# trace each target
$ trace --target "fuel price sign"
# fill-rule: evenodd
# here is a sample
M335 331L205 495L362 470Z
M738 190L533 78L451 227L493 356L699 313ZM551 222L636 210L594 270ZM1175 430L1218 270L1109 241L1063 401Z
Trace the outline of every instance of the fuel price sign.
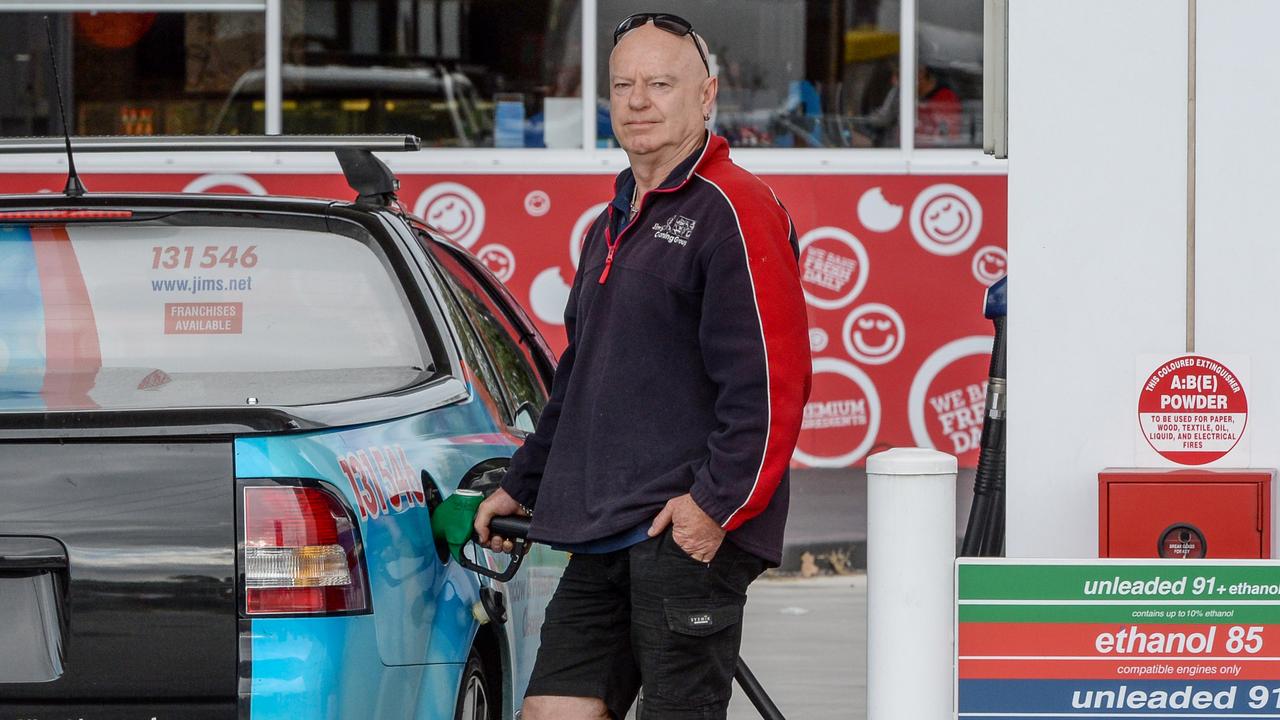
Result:
M1275 561L1023 560L961 559L957 564L957 718L972 720L1054 718L1141 717L1145 718L1280 717L1280 566Z

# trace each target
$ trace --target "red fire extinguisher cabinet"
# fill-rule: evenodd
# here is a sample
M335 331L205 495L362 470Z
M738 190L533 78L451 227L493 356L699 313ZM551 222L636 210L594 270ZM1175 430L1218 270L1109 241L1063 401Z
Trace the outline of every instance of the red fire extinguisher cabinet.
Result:
M1187 559L1204 558L1270 558L1272 554L1272 488L1276 472L1272 469L1128 469L1108 468L1099 473L1099 557L1139 558L1162 557Z

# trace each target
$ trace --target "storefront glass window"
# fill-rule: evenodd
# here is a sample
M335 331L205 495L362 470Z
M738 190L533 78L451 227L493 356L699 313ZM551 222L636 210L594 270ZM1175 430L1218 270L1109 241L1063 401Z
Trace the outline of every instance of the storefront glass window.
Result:
M283 0L283 130L287 133L414 133L431 147L581 147L581 0ZM160 13L80 13L53 15L54 34L73 133L114 135L263 133L265 129L263 13ZM43 23L39 13L0 13L0 134L12 136L60 132Z
M899 51L899 0L696 0L680 3L673 11L690 21L707 42L718 67L721 88L712 127L737 147L898 147L896 73ZM599 0L598 73L602 113L608 113L608 57L612 47L612 32L617 23L636 9L635 3L622 0ZM600 131L601 144L609 146L613 136L606 124Z
M917 110L915 141L916 147L980 147L982 142L982 63L983 35L982 0L919 0L917 11Z
M429 146L487 148L580 148L583 134L581 97L581 0L283 0L283 128L286 133L414 133ZM899 147L900 0L686 0L673 9L691 21L708 43L720 80L720 96L711 125L736 147ZM110 135L263 133L265 129L263 15L259 13L55 13L53 27L73 133ZM982 0L917 0L916 148L977 147L981 141ZM60 131L41 14L0 12L0 135L52 134ZM597 0L597 112L594 121L600 147L614 147L608 109L608 63L614 25L636 8L633 2Z
M284 0L283 128L286 133L414 133L427 145L445 147L581 147L580 56L581 0ZM261 67L243 76L229 98L224 116L231 127L255 122L254 132L261 132L262 115L252 105L263 96Z
M263 17L258 13L64 13L50 16L69 121L73 133L114 135L201 134L211 131L218 108L237 78L263 62ZM41 13L0 13L0 110L0 135L50 135L61 132L43 17ZM226 123L223 131L246 132L252 128L248 119ZM261 94L258 95L258 121L261 125Z

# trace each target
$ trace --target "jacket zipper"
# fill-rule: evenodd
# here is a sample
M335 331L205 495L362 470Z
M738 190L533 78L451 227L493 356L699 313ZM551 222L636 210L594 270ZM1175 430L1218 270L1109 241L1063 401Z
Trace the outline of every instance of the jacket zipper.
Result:
M638 220L643 210L646 199L651 194L676 192L685 185L697 170L696 166L680 184L670 188L657 188L649 191L642 196L635 213L629 222L619 233L617 238L611 238L613 207L611 203L608 209L607 224L605 230L605 238L608 250L604 267L598 281L601 285L605 284L611 269L614 258L623 236Z

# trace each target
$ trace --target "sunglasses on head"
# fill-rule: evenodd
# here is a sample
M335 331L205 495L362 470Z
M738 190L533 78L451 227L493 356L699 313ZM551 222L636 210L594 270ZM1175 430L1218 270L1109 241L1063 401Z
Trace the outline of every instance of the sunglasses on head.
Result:
M709 63L691 23L676 15L665 13L636 13L626 18L619 23L613 34L613 42L615 47L623 35L652 21L656 27L678 36L690 36L710 77Z

